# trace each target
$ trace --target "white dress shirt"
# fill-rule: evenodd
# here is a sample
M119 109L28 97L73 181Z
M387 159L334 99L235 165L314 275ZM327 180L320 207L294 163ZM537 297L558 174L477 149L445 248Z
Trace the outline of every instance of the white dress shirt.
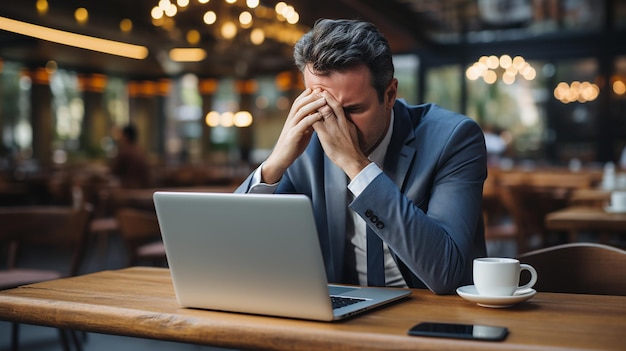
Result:
M349 211L350 215L347 222L346 235L346 244L354 250L355 258L354 267L347 267L356 270L360 285L367 285L367 266L366 223L358 214L353 211ZM388 130L380 144L367 156L372 162L359 173L348 185L349 192L347 201L351 201L354 197L358 197L363 190L382 172L384 158L386 154L393 130L394 114L392 109L391 118ZM385 271L385 280L386 286L403 287L407 286L391 254L387 245L383 242ZM279 183L267 184L261 182L261 165L255 172L252 179L252 184L249 191L251 193L273 193ZM348 261L349 266L353 265Z

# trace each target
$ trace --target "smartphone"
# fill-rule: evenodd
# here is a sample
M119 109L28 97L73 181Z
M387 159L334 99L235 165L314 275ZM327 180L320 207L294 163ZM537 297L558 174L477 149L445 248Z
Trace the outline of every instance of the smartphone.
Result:
M412 327L408 332L409 335L416 336L425 336L451 338L455 338L475 340L498 341L504 340L508 334L508 328L500 326L493 326L449 323L428 322L422 322Z

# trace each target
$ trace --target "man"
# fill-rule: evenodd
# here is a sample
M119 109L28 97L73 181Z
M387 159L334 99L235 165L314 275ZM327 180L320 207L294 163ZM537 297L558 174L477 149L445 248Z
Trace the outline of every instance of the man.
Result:
M371 23L347 20L321 20L295 44L294 59L303 76L306 89L295 100L273 151L261 166L238 188L236 192L301 193L311 197L329 282L369 285L427 288L438 294L452 293L456 287L472 282L472 259L485 255L484 231L481 213L482 187L487 174L485 145L482 131L473 120L431 104L412 106L396 99L398 82L395 78L391 52L388 42Z
M122 130L120 135L117 154L113 161L112 168L112 172L119 178L121 187L126 188L146 188L152 185L150 174L149 165L145 155L137 143L137 139L138 135L136 127L131 124L127 124Z

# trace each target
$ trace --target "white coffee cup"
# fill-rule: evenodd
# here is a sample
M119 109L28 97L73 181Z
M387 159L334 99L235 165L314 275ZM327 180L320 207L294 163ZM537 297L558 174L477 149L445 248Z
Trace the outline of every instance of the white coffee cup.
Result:
M613 191L611 194L610 203L611 207L616 210L626 210L626 191Z
M473 277L475 287L480 295L487 296L511 296L520 291L531 288L537 282L537 272L533 267L527 264L521 264L519 260L512 258L487 257L474 259L473 264ZM531 276L530 281L523 286L519 286L520 273L524 270L530 271Z

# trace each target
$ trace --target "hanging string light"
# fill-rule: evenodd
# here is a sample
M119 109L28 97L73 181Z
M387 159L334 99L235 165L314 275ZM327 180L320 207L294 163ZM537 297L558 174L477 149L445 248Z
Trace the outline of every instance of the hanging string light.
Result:
M194 16L198 16L206 26L205 28L193 28L200 32L207 32L219 39L232 40L239 35L248 35L249 42L255 45L261 45L266 39L270 39L292 45L308 29L299 27L299 14L293 6L281 1L273 8L262 5L258 0L246 0L244 5L242 0L158 0L156 4L151 11L152 20L154 25L169 31L176 27L176 21L182 14ZM180 19L179 22L198 23L194 20L189 21Z
M483 56L476 62L466 70L466 77L471 80L476 80L481 78L488 84L493 84L497 81L499 72L503 82L506 84L513 84L519 75L527 80L532 80L536 78L536 70L521 56L512 57L506 54L499 57L494 55L488 56Z
M597 84L586 82L574 81L570 84L563 82L559 83L554 90L554 97L565 104L576 102L583 103L595 100L599 95L600 90Z

